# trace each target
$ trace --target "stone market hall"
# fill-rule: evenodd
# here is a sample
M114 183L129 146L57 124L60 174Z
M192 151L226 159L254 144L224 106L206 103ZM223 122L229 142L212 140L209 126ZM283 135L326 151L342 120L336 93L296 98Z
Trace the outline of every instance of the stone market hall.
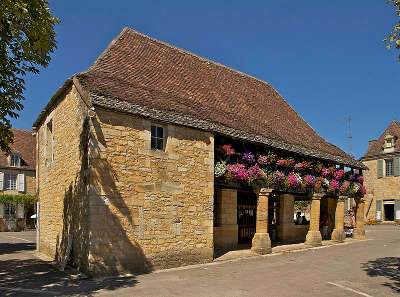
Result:
M221 253L244 246L259 254L270 253L272 244L300 242L315 246L322 244L321 228L324 238L341 242L346 237L343 230L344 202L349 197L354 198L357 208L357 225L354 238L364 239L364 199L363 172L365 166L319 136L268 83L139 33L126 27L87 71L73 75L53 96L34 124L37 143L37 164L39 212L39 250L90 275L103 275L148 271L191 264L210 262ZM296 204L303 222L294 217Z

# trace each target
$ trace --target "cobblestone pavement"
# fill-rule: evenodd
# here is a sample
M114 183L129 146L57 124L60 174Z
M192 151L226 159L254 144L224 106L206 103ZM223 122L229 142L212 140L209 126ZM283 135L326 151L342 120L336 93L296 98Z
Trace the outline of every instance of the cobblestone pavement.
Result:
M61 272L48 262L35 257L33 240L35 235L31 232L0 233L0 295L9 296L46 296L69 295L96 296L288 296L398 296L400 292L400 227L389 225L367 227L367 240L294 252L286 251L280 254L193 266L161 271L143 275L90 280L79 277L71 271Z

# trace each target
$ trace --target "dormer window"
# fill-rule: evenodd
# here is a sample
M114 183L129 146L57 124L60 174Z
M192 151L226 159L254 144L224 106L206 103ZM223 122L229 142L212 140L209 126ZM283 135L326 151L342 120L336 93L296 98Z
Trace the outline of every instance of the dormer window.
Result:
M386 135L384 139L384 142L383 149L385 153L393 152L395 148L394 149L395 144L395 140L394 136L390 135Z
M11 154L10 157L10 166L13 167L20 167L20 156L16 154Z
M393 139L394 137L390 135L387 135L385 138L385 143L384 147L386 148L390 148L393 147L394 143L394 139Z

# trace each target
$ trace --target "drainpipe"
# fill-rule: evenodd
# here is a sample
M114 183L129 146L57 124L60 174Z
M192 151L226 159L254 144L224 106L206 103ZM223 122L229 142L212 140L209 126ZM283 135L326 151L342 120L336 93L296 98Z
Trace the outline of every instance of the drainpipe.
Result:
M36 162L36 195L37 199L36 208L36 250L40 252L40 209L39 188L39 135L38 131L36 127L33 127L33 136L35 136L36 142L36 157L35 155Z

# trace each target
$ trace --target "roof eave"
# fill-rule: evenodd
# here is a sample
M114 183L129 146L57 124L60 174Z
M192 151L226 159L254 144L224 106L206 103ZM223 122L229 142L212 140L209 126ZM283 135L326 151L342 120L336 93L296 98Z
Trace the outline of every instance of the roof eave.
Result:
M62 94L68 89L73 81L73 75L72 77L68 78L65 82L56 92L45 107L40 113L38 117L34 123L32 127L34 131L35 130L39 127L52 108L56 105L57 101Z
M356 160L319 151L274 140L258 135L253 134L228 127L220 124L192 118L188 116L173 114L141 106L114 98L107 98L94 94L90 94L93 105L109 109L132 114L160 121L186 126L224 135L234 138L262 144L276 148L307 156L325 160L353 168L360 169L369 169L364 164Z

